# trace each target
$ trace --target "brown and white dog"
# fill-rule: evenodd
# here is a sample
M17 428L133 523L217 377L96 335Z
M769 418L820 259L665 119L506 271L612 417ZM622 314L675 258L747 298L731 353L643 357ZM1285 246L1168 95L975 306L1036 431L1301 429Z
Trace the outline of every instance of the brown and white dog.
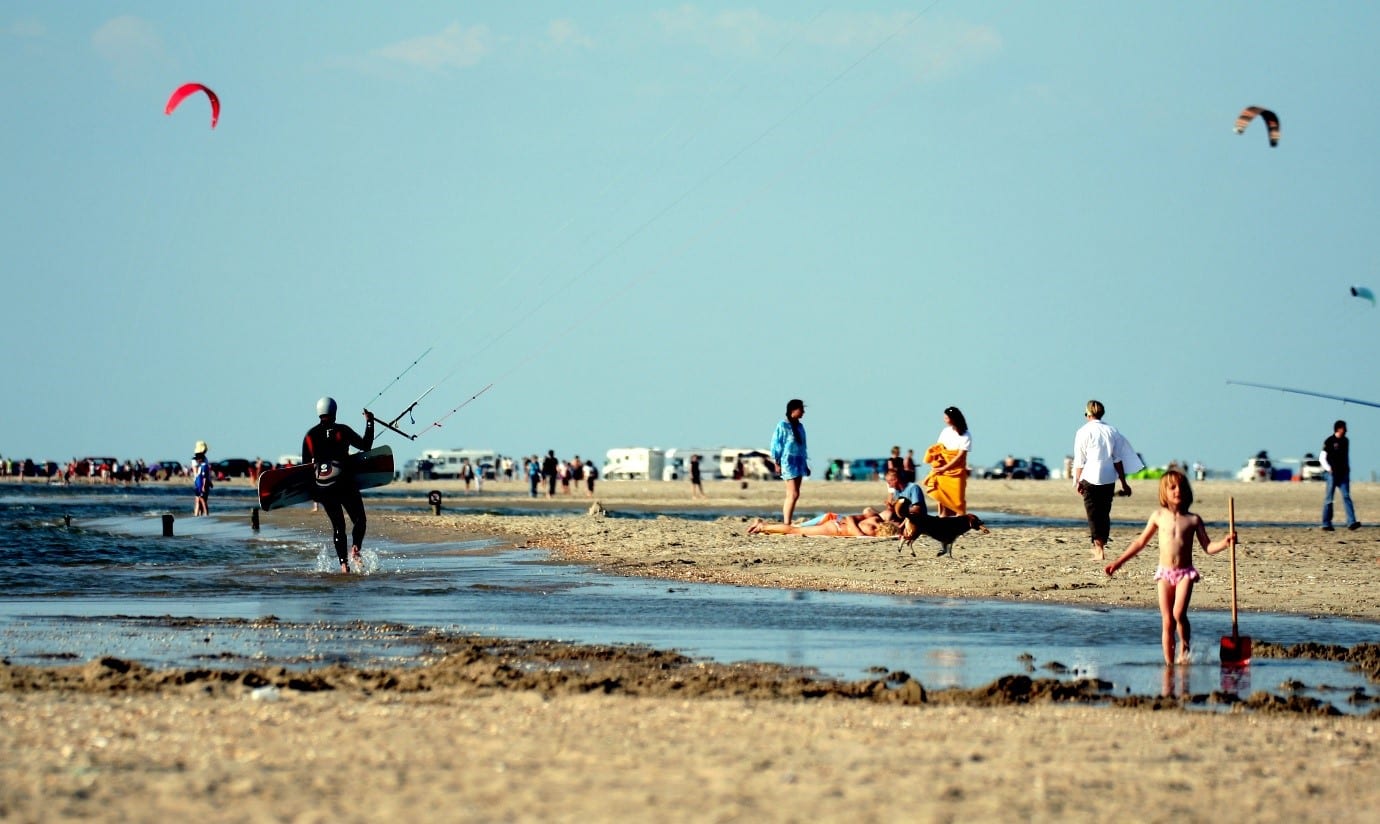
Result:
M941 547L936 556L952 556L952 546L958 537L974 529L988 535L990 531L976 515L970 514L948 517L931 516L922 506L911 506L908 500L903 498L895 502L893 511L901 522L898 552L907 547L915 557L914 542L919 536L928 535L940 543Z

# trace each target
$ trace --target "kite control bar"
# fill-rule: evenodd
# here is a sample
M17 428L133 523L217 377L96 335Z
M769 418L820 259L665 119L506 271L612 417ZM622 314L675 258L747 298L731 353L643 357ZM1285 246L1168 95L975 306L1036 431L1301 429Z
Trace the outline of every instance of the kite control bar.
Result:
M401 418L410 414L417 404L417 401L416 400L390 421L385 421L374 415L374 421L380 425L410 440L415 440L417 435L410 434L398 428L397 423ZM374 414L365 409L365 413Z

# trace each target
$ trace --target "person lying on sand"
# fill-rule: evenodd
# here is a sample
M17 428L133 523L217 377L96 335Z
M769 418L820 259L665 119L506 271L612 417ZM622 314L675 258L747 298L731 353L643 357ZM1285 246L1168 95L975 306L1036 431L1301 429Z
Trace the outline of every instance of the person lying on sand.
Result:
M800 525L769 523L759 518L748 528L748 534L773 534L842 537L888 537L896 534L896 524L869 506L859 515L841 515L829 513Z

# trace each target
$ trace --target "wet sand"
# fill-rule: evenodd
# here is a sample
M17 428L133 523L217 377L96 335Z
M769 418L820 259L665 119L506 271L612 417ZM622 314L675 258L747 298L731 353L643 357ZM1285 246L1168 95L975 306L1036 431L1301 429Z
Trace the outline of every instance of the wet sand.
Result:
M435 658L419 667L377 672L331 668L316 671L154 672L116 659L62 668L0 667L0 816L22 821L92 816L146 820L177 814L225 820L362 820L393 812L426 819L763 820L1014 820L1132 816L1139 820L1214 819L1225 811L1262 820L1363 820L1377 800L1377 719L1269 711L1269 697L1220 714L1184 710L1176 700L1147 698L1083 706L1096 686L1014 677L985 689L942 694L905 679L822 685L782 667L713 665L660 651L438 638ZM584 497L532 502L517 484L487 484L485 497L463 500L454 483L389 487L411 512L385 512L386 500L374 501L370 532L399 540L431 541L489 531L618 574L781 587L984 597L1152 607L1155 554L1149 549L1110 582L1089 555L1079 500L1063 482L973 482L972 509L1073 519L1067 528L1010 528L960 538L953 559L936 558L932 541L910 556L889 540L747 536L747 523L778 508L779 485L708 483L709 501L691 502L687 484L599 484L595 515L528 514L517 510L591 506ZM1380 620L1380 597L1374 593L1380 530L1324 533L1316 528L1321 486L1196 484L1200 511L1219 535L1229 493L1237 498L1242 608L1324 615ZM807 483L799 512L854 511L880 498L881 485ZM1196 608L1226 608L1227 556L1200 556ZM1116 501L1113 518L1142 523L1154 505L1153 483L1141 482L1133 499ZM447 506L473 505L512 514L431 516L423 496L431 487L445 490ZM736 511L712 521L679 517L619 518L606 513L707 510ZM1380 488L1360 483L1353 492L1360 517L1380 512ZM325 526L321 514L298 509L263 515L267 521ZM1116 525L1109 558L1140 529Z

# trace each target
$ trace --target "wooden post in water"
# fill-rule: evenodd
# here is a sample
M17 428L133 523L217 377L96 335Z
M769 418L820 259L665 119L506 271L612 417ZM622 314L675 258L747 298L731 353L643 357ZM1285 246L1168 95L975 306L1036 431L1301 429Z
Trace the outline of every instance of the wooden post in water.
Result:
M167 513L162 516L162 533L163 537L173 537L174 533L173 529L174 515Z
M251 509L251 527L254 532L258 532L260 528L260 508L256 506Z

